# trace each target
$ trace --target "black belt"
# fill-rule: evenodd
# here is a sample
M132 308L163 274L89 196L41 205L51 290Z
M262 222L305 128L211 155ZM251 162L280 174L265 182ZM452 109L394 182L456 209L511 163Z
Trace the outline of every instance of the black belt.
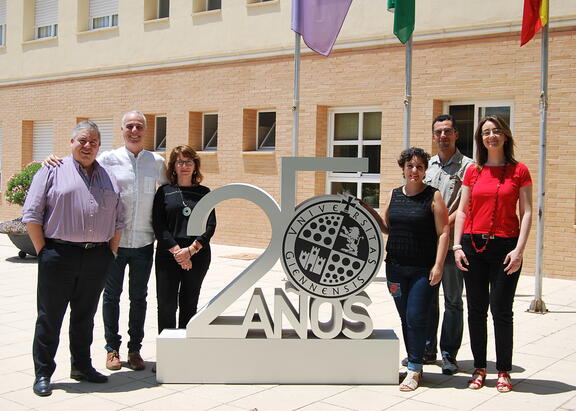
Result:
M48 238L46 239L55 243L74 246L79 247L85 249L89 249L104 246L110 244L107 242L72 242L59 239L56 239Z

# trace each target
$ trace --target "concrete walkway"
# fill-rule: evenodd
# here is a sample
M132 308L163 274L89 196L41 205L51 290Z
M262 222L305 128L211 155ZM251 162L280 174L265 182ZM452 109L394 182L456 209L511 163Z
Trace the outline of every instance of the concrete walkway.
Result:
M94 366L111 377L107 384L92 384L69 379L68 318L64 322L60 347L56 359L58 366L52 379L54 388L53 396L41 398L34 395L31 388L34 377L31 349L36 313L36 259L28 257L24 260L17 258L17 250L3 234L0 243L0 410L185 410L295 410L379 410L383 409L420 410L436 409L543 410L576 410L576 281L544 279L544 300L550 312L545 315L525 313L533 297L534 279L528 276L521 277L515 303L515 338L513 380L514 392L506 394L497 393L495 386L493 335L489 335L489 373L486 386L476 392L465 388L473 365L466 328L463 345L458 358L462 372L454 376L443 376L439 365L426 365L423 385L412 393L401 393L397 386L269 385L229 385L157 384L151 369L155 359L156 315L155 283L153 274L150 282L148 315L142 353L148 369L138 372L125 368L115 372L106 371L101 309L97 312L92 353ZM201 305L213 296L252 261L246 259L258 254L261 250L215 245L213 249L213 261L202 290ZM373 302L369 309L376 328L390 328L401 334L399 318L385 284L382 273L366 290ZM274 287L283 287L284 272L278 265L257 284L271 294ZM121 332L126 339L128 300L126 292L122 299ZM242 314L250 295L246 295L226 312ZM120 355L126 360L127 353L124 345ZM280 352L277 363L281 366L283 359ZM219 355L215 353L201 353L198 355ZM405 351L401 345L401 357Z

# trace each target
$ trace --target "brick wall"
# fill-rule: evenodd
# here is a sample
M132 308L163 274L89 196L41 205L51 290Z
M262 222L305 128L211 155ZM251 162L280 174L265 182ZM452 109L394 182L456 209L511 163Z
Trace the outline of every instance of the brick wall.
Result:
M282 157L291 155L293 60L285 57L271 57L257 60L45 82L0 88L0 101L10 103L0 105L0 123L4 131L3 175L8 176L19 170L31 153L31 135L26 125L28 121L51 119L55 125L55 154L67 155L69 135L77 117L112 117L119 123L114 143L122 144L119 128L122 113L135 108L153 117L153 113L164 113L168 118L167 149L189 142L200 149L201 112L218 112L218 152L201 153L206 186L214 188L233 182L255 184L280 201L280 162ZM475 101L505 99L514 101L514 128L517 158L529 166L534 182L534 217L537 213L539 110L539 37L521 49L518 45L518 34L418 43L414 44L411 143L433 152L430 125L432 118L441 112L444 101ZM396 159L402 148L402 126L404 87L404 48L398 44L364 49L340 50L328 58L311 54L303 55L301 65L301 102L299 155L304 156L325 156L327 151L328 110L333 107L376 106L382 109L381 202L386 198L385 193L402 182ZM572 134L576 123L576 31L571 28L553 31L550 39L549 110L547 157L544 274L553 277L576 278L576 253L573 245L576 239L575 173L576 142ZM229 200L217 206L218 228L214 242L264 247L270 239L270 226L259 209L246 200ZM276 152L253 153L257 109L275 109L277 114ZM325 192L324 173L301 172L298 176L297 201ZM525 273L534 274L536 227L535 222L525 255ZM19 208L6 205L1 195L0 219L7 219L19 215ZM146 144L153 144L153 125L151 121Z

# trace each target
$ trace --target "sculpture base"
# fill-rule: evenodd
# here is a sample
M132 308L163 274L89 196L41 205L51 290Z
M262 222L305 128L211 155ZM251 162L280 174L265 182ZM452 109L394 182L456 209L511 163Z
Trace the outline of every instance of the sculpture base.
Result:
M327 340L319 339L312 335L307 339L300 339L288 330L282 339L269 339L261 335L250 334L244 339L214 338L186 338L186 330L165 329L157 338L157 380L161 383L279 384L398 384L399 354L399 341L393 330L375 330L367 339L355 340L343 337Z

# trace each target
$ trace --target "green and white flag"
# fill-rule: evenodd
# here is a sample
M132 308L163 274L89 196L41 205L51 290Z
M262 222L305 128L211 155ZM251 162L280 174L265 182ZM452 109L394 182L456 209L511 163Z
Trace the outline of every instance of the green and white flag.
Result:
M388 11L394 11L394 27L393 32L404 45L409 40L414 30L415 18L415 0L388 0Z

